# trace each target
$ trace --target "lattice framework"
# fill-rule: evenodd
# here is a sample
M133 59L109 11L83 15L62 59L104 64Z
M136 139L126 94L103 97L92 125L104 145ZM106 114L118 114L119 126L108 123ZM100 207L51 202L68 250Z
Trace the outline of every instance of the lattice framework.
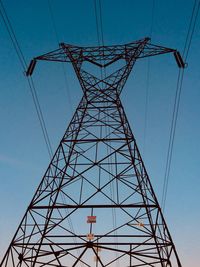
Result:
M66 62L71 62L83 90L83 96L69 125L53 157L31 202L1 263L1 267L29 266L33 267L52 266L82 266L109 266L122 266L181 267L179 259L160 207L154 192L137 145L126 116L120 99L120 95L126 81L137 59L173 52L180 68L185 66L177 50L150 44L149 37L138 41L124 45L120 45L96 47L81 47L69 45L62 43L59 49L33 59L27 71L27 76L31 75L38 60ZM100 70L100 77L96 77L83 69L86 62L96 65ZM117 62L123 62L123 66L107 75L106 71L109 66Z

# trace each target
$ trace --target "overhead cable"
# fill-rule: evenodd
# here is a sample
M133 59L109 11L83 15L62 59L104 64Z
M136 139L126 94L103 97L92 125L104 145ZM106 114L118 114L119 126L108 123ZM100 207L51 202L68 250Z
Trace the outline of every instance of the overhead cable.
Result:
M104 40L103 25L102 5L101 0L98 0L98 9L96 0L94 0L95 12L96 23L97 37L99 46L105 46ZM113 172L113 166L112 162L113 162L112 156L110 157L108 157L109 173L109 177L110 181L111 181L114 175ZM113 228L116 229L117 227L117 221L116 210L112 208L112 218ZM114 200L115 196L115 191L114 187L113 182L110 182L110 191L111 199ZM111 134L109 124L109 118L106 122L107 125L105 131L106 129L106 136L110 136ZM103 80L103 75L105 80L106 76L106 70L104 66L102 73L102 67L101 70L101 80ZM111 145L109 141L109 147L107 147L107 155L110 155L111 153ZM116 249L118 249L118 244L117 246L118 240L118 239L119 238L115 237ZM119 259L117 259L116 263L117 267L120 267ZM116 236L117 234L117 230L115 230ZM98 15L97 9L98 11L99 9L99 16ZM102 90L103 88L103 81L102 83ZM118 257L117 252L116 253L116 257ZM98 21L98 16L99 18L99 20ZM107 127L108 125L108 129Z
M149 90L150 72L150 57L148 57L147 60L147 78L146 82L145 103L144 120L144 143L143 150L145 156L146 142L147 124L148 111L149 97ZM152 4L151 19L150 34L149 36L152 40L153 27L155 11L155 0L153 0Z
M68 104L70 109L71 115L73 111L72 105L71 96L68 84L67 75L66 76L65 66L64 62L61 62L63 75L64 75L64 80L67 96ZM56 25L55 17L54 14L50 0L46 1L48 2L48 6L50 15L50 18L52 22L52 26L54 31L57 43L59 46L60 41L59 40L59 36L58 31Z
M165 209L167 194L169 181L169 177L171 166L172 157L173 151L174 141L176 130L177 120L179 111L182 88L184 73L184 68L180 68L179 70L177 83L175 97L172 118L170 130L170 134L168 147L166 164L164 177L164 181L162 195L161 206L163 210L163 214L165 210ZM183 61L187 63L188 54L190 49L193 36L198 16L200 5L200 1L195 0L194 3L191 17L185 42L183 53Z
M42 111L39 101L34 83L32 78L31 77L27 77L27 79L31 94L34 104L38 118L43 135L47 148L50 157L51 159L53 154L49 136L47 130L46 125ZM0 1L0 14L2 18L4 24L8 33L14 48L22 67L24 73L25 73L27 68L27 64L24 56L16 36L4 6L1 0Z
M48 0L48 5L50 16L52 23L53 28L56 38L56 40L59 46L59 37L58 33L54 16L53 10L51 5L50 0ZM61 62L62 66L63 75L64 75L65 86L67 93L67 95L68 103L72 114L72 108L70 92L68 87L67 78L65 70L65 67L64 62ZM68 216L68 210L65 210L65 212L69 226L70 229L73 234L75 235L75 231L73 223L70 216ZM61 198L64 204L65 203L66 205L66 199L65 194L62 194L61 192ZM76 245L77 243L77 237L73 237L73 240ZM79 257L81 253L79 248L77 251L77 256ZM83 263L81 261L81 266L83 267Z

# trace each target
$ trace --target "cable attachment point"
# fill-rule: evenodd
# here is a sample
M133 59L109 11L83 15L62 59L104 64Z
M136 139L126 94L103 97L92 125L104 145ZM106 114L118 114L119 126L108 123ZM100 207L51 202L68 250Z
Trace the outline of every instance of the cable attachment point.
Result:
M33 72L37 61L35 60L37 59L35 59L31 60L31 61L28 68L26 72L26 76L31 76Z
M183 60L179 52L177 51L175 51L174 54L175 59L179 68L185 68L186 66L186 65Z

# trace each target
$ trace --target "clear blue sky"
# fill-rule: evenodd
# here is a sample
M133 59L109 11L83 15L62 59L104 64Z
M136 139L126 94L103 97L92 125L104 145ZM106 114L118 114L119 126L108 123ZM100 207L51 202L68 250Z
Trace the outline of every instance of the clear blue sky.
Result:
M0 151L0 210L1 214L0 225L0 258L3 255L48 164L49 158L37 117L27 82L4 25L0 17L0 122L1 126ZM188 67L185 72L184 80L174 146L165 216L183 266L199 267L200 233L199 228L200 220L200 181L199 177L200 127L199 119L200 109L200 77L199 72L200 52L199 48L200 32L200 19L198 19L188 58ZM158 199L161 200L172 111L178 73L178 68L172 55L165 55L150 59L149 85L147 127L145 133L145 104L147 85L148 60L142 60L135 66L122 94L122 98L125 109L143 157ZM57 146L81 97L82 92L70 65L66 66L67 86L61 65L57 64L40 62L37 67L34 74L34 80L54 151ZM3 2L27 61L34 57L57 48L57 41L50 14L47 0L22 0L18 1L4 0ZM102 0L103 29L105 44L121 44L133 41L150 35L151 28L153 0L136 1L132 0ZM76 0L72 1L50 0L58 34L59 41L79 45L98 45L93 0ZM155 5L152 29L152 43L158 44L183 51L187 31L194 1L188 0L155 0Z

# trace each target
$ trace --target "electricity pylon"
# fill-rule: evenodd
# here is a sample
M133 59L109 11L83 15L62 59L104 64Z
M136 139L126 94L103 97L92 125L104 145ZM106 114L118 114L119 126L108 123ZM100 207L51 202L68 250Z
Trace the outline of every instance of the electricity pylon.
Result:
M179 67L184 67L184 63L180 55L176 50L150 44L150 39L146 38L141 40L124 45L119 45L95 47L80 47L61 43L59 49L33 59L27 71L27 76L31 76L37 60L71 62L83 90L83 96L63 137L48 167L1 263L1 267L25 267L58 266L62 267L121 266L181 267L181 264L157 199L153 190L151 183L123 108L120 97L123 87L137 59L162 54L173 52ZM88 63L98 66L100 71L99 78L84 70Z

